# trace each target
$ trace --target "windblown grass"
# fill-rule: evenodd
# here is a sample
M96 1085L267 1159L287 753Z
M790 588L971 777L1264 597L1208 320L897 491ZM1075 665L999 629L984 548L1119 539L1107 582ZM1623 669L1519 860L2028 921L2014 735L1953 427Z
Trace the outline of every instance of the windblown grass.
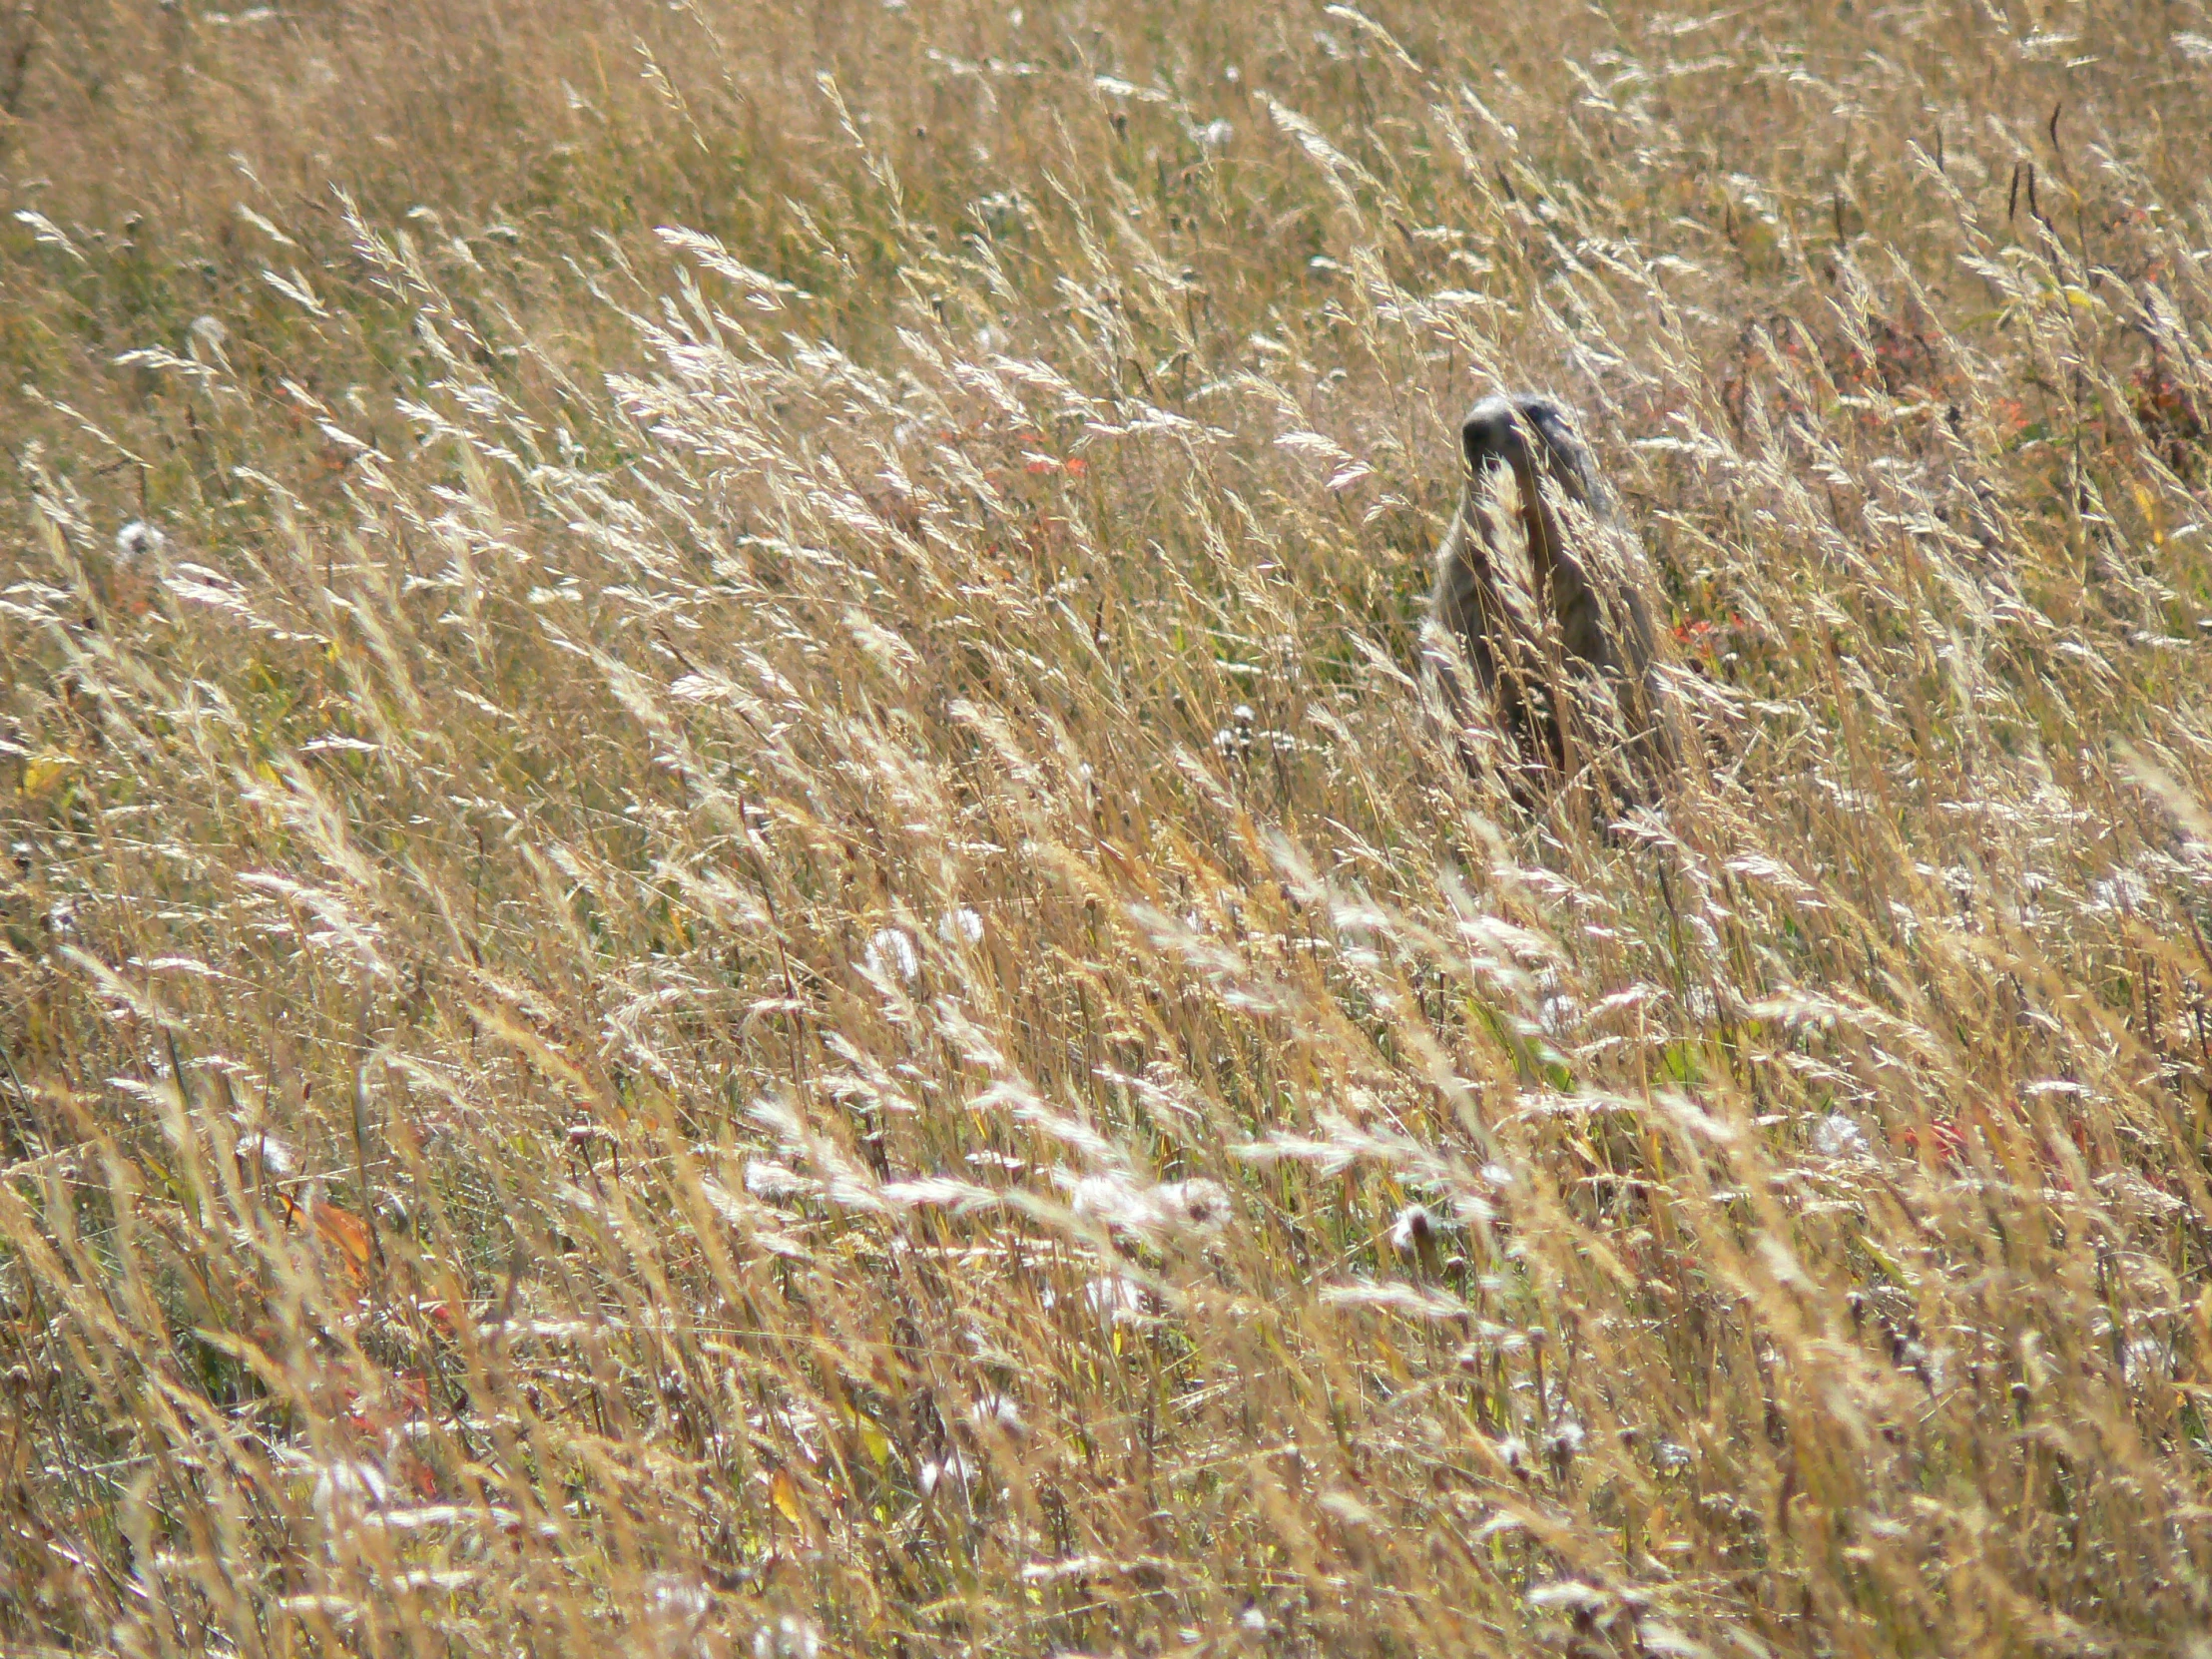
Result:
M163 1653L2017 1654L2185 1652L2212 1612L2208 685L2212 28L2197 5L1454 12L1297 5L318 5L225 16L180 6L0 11L0 330L12 461L0 609L9 872L0 915L0 1646ZM1451 418L1479 391L1526 385L1572 401L1652 552L1701 755L1662 813L1608 827L1574 789L1538 824L1457 768L1420 703L1414 624L1454 483Z

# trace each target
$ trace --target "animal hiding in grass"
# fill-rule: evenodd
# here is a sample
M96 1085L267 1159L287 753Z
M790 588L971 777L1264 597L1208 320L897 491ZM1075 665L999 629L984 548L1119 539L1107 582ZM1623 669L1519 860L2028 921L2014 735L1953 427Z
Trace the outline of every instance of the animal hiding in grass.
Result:
M1470 771L1494 767L1523 805L1539 809L1562 781L1588 780L1620 807L1651 804L1681 758L1652 615L1654 584L1645 558L1563 408L1542 396L1484 397L1461 421L1463 485L1459 507L1438 552L1423 655Z

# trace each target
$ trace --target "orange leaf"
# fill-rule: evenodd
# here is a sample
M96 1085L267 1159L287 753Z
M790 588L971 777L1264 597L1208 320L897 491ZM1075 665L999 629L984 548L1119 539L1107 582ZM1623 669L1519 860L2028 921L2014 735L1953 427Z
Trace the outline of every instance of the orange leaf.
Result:
M374 1241L366 1223L340 1207L323 1201L309 1200L305 1205L291 1203L285 1219L296 1222L303 1212L316 1235L336 1258L347 1279L358 1285L366 1275L374 1254Z

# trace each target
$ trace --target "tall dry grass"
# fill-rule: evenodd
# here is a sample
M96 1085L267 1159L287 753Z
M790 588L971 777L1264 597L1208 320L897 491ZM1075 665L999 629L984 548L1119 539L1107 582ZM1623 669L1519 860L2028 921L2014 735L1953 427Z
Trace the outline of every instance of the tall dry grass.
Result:
M2209 1601L2207 812L2212 26L2199 4L1459 12L1338 6L314 4L268 12L19 2L0 17L9 521L0 586L8 834L0 1094L0 1642L9 1652L1982 1654L2195 1651ZM1420 706L1414 620L1454 488L1451 418L1477 391L1528 384L1573 400L1653 553L1701 756L1660 813L1610 825L1572 788L1539 823L1457 768Z

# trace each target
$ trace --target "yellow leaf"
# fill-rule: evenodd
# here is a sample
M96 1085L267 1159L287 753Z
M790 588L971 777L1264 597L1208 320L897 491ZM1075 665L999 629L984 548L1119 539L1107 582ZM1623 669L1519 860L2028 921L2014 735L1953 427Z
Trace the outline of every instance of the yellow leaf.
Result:
M891 1449L888 1437L879 1426L870 1420L862 1418L859 1425L859 1433L863 1447L879 1467L887 1465Z
M44 795L77 765L75 757L65 754L48 752L30 757L23 762L20 787L25 795Z
M774 1506L796 1526L803 1525L802 1513L793 1481L785 1470L779 1469L774 1472L771 1482L771 1498Z

